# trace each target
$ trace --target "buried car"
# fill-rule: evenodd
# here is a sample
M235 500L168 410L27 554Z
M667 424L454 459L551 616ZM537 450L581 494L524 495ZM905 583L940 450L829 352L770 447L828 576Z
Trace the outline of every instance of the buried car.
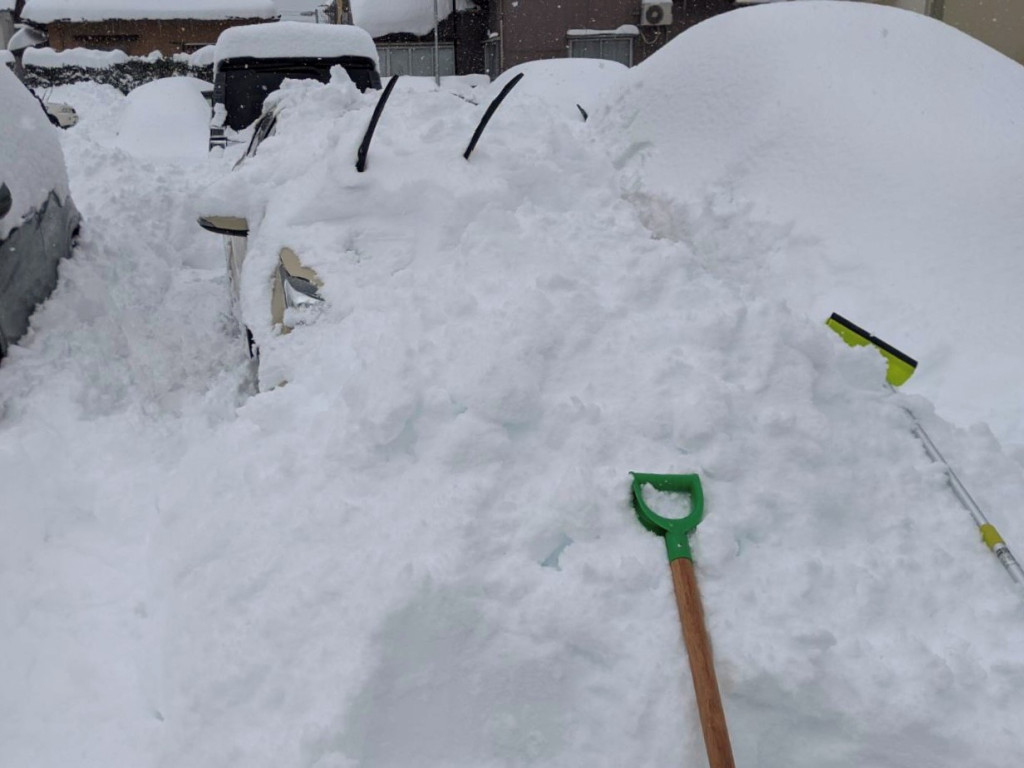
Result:
M360 90L379 89L381 84L377 51L371 36L360 28L349 25L313 25L297 22L232 27L219 36L215 51L214 82L213 97L215 116L211 132L211 146L224 145L224 129L241 130L249 126L260 116L266 97L279 88L285 79L310 79L325 83L329 80L331 67L341 66Z
M0 114L0 357L6 355L9 344L16 342L28 329L30 317L37 304L48 297L56 285L59 260L70 255L80 216L71 199L63 156L56 132L38 101L6 67L0 67L0 101L4 106Z
M495 102L507 95L515 82L492 84L475 104L453 91L399 86L387 102L394 78L382 94L361 93L344 73L336 70L330 83L289 82L268 99L262 116L251 128L251 141L233 171L208 190L201 205L200 227L225 237L232 308L258 366L260 388L273 387L315 364L301 351L324 342L322 334L348 314L353 303L374 302L376 292L412 260L443 258L446 222L464 220L471 212L496 204L490 198L520 172L517 158L547 151L552 142L568 147L590 131L576 104L590 105L583 83L619 77L621 68L596 68L589 61L576 68L557 61L557 76L567 90L556 97L553 89L523 90L523 98L507 99L499 117L489 122ZM535 184L548 187L559 171L544 159ZM489 135L472 154L486 125Z

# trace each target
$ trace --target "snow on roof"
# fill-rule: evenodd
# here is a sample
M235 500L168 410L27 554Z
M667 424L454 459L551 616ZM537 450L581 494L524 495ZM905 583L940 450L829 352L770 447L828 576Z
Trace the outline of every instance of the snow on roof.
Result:
M567 35L571 37L604 36L611 35L626 35L635 36L640 34L639 29L636 25L625 24L613 29L602 30L600 29L572 29L568 30Z
M98 21L108 19L177 19L182 18L205 19L256 18L276 18L278 14L272 0L28 0L22 13L22 19L39 23L47 23L57 20L86 21Z
M431 31L434 25L434 0L389 0L385 2L378 0L351 0L351 8L354 23L366 30L374 37L397 33L408 33L418 35L423 35ZM452 1L438 3L438 19L443 20L449 16L452 10ZM455 0L455 10L460 11L477 7L471 0Z
M349 25L320 25L297 22L279 22L229 28L220 34L216 46L215 60L219 62L228 59L251 57L260 58L284 58L358 56L369 58L378 63L377 50L372 38L364 29Z
M25 25L21 25L13 34L7 44L7 49L14 52L41 44L47 40L46 34L35 28Z
M74 48L58 52L51 48L27 48L23 55L23 65L44 68L58 68L66 66L75 66L90 69L105 69L117 64L123 63L129 60L129 56L122 51L104 51L82 48Z
M0 146L5 148L0 154L0 183L5 183L11 191L13 206L9 213L0 220L0 238L6 237L10 230L19 226L24 216L42 204L54 189L63 199L68 193L68 183L57 129L50 125L41 105L6 66L0 66L0 126Z

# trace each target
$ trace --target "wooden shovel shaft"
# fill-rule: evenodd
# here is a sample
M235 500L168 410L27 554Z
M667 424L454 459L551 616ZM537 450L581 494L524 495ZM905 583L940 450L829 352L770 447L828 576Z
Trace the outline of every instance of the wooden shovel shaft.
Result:
M670 562L684 640L687 649L702 729L710 768L735 768L725 716L714 667L710 642L706 629L702 604L692 561L681 558Z

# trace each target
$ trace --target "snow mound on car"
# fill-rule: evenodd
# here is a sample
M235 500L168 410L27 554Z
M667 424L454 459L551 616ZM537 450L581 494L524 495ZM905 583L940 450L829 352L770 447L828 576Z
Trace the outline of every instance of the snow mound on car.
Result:
M134 156L158 159L181 158L204 159L208 152L210 108L200 91L207 83L196 78L185 77L156 80L139 87L127 95L121 116L118 145Z
M20 224L24 216L44 202L53 190L63 199L68 195L68 181L57 129L50 124L41 105L6 66L0 65L0 174L0 182L6 183L11 191L13 204L9 213L0 220L0 240Z
M1004 438L1024 445L1024 404L1014 383L1024 379L1019 333L1024 317L1018 286L1024 284L1024 214L1024 141L1024 67L953 28L917 14L856 3L778 3L731 12L699 24L628 74L598 120L633 193L660 201L651 223L662 237L700 237L690 224L702 208L737 209L751 205L751 215L797 236L758 269L792 304L820 321L836 310L919 359L922 366L906 388L929 395L943 412L963 422L986 421ZM773 268L790 261L783 278L772 279ZM986 296L982 305L962 297ZM963 341L954 351L948 343L954 337Z

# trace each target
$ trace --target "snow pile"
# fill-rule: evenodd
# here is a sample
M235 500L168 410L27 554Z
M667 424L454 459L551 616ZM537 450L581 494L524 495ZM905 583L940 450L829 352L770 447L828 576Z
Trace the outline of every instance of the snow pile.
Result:
M520 74L525 75L515 89L517 101L537 100L548 106L555 106L568 116L582 119L578 105L588 112L601 101L603 94L610 89L627 70L625 66L616 62L591 59L574 59L569 58L525 63L507 70L492 83L485 98L489 99L497 96L510 80Z
M271 0L34 0L27 0L21 15L24 20L39 23L48 23L58 20L83 21L101 21L109 19L193 19L276 18L277 10Z
M105 51L82 48L73 48L58 52L51 48L28 48L23 55L23 63L27 66L32 66L44 68L56 68L68 66L75 66L90 69L103 69L127 62L130 58L125 52L117 50L111 51Z
M859 3L778 3L722 15L703 23L629 73L607 110L603 128L634 195L652 198L651 226L663 237L687 240L722 237L719 231L694 231L694 216L744 209L771 228L791 231L790 239L753 268L799 311L820 322L835 310L920 360L920 369L905 389L929 395L943 413L966 424L984 420L1005 440L1024 445L1024 402L1015 383L1024 379L1018 328L1024 323L1024 306L1016 293L1024 278L1020 248L1024 238L1024 142L1024 68L951 27L913 13ZM963 298L984 296L980 304Z
M229 428L190 452L162 499L177 602L168 622L181 627L167 661L179 677L167 709L190 715L169 727L169 749L179 763L216 766L252 731L279 734L258 745L264 760L331 765L637 765L704 763L662 544L637 525L627 501L629 470L701 472L710 504L695 550L739 763L802 766L1013 765L1024 701L1020 598L912 436L899 400L886 393L879 356L850 350L820 323L791 312L764 288L757 266L778 246L747 213L708 211L695 228L717 229L723 248L654 236L646 225L658 208L621 197L614 167L587 124L511 94L468 163L459 158L483 110L442 94L409 92L387 106L363 175L354 170L356 148L376 99L339 84L293 84L279 93L279 132L211 193L210 211L248 217L251 247L242 281L244 312L260 348L261 393ZM917 401L922 417L999 510L1024 490L1024 476L992 440L959 438ZM320 311L292 312L293 333L280 336L269 322L269 278L285 245L324 280ZM1010 540L1024 541L1024 526L997 518ZM241 762L257 760L257 747L243 747ZM225 461L247 440L253 452Z
M372 38L362 29L349 25L312 25L300 22L277 22L279 23L233 27L220 34L216 45L215 62L245 57L266 58L292 58L358 56L369 58L378 64L378 54Z
M0 66L0 104L4 105L0 113L0 182L6 183L11 192L13 204L9 213L0 220L0 239L5 238L12 229L20 225L22 218L45 201L52 190L63 199L68 194L67 177L56 128L50 125L41 105L6 66Z
M196 78L175 77L156 80L134 89L128 96L121 116L118 145L127 152L138 157L163 159L180 158L202 159L208 153L210 108L202 94L210 85Z
M407 33L424 36L434 28L434 0L389 0L385 3L378 0L351 0L353 23L368 31L374 38L390 34ZM470 0L455 0L455 2L443 1L438 3L438 20L442 21L450 15L453 9L460 11L475 8L475 4Z

